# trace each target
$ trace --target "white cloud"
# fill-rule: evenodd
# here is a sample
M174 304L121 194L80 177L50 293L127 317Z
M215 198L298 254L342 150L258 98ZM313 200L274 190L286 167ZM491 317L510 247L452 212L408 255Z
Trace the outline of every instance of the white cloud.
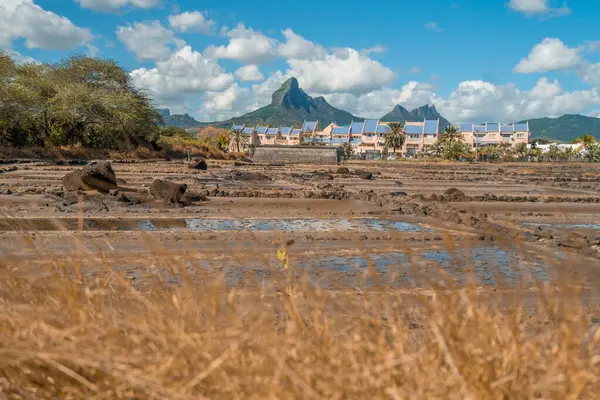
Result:
M581 79L586 82L593 85L600 87L600 63L595 63L583 62L579 68L577 72Z
M169 106L177 110L177 106L181 107L187 96L194 94L201 94L208 91L221 92L230 87L234 82L234 77L223 69L215 60L206 57L189 46L185 46L173 54L166 60L157 62L156 67L151 69L141 68L134 70L130 74L136 86L146 91L162 106Z
M567 47L560 39L554 38L545 38L542 42L534 46L527 57L522 59L513 71L520 73L538 73L552 71L569 69L578 65L581 61L581 47L573 48Z
M122 26L118 27L116 33L119 40L126 46L128 50L135 54L139 61L150 60L162 60L169 57L174 47L180 48L186 43L177 38L172 30L165 28L157 21L142 23L137 22L130 26Z
M410 110L424 105L433 103L437 97L434 86L426 83L421 83L414 81L410 81L400 89L384 88L360 95L355 95L347 93L337 93L325 95L326 100L336 107L346 110L358 116L370 118L379 118L391 111L397 103Z
M198 11L191 12L185 12L175 15L170 15L168 18L170 27L180 32L195 32L208 34L212 32L216 25L214 21L210 19L206 19L202 13Z
M375 45L375 46L361 50L361 54L366 55L368 55L376 53L385 53L387 50L387 48L383 46L377 45Z
M27 48L51 49L56 50L68 50L77 48L89 42L93 37L89 29L77 27L69 20L52 12L43 9L30 0L2 0L0 4L0 48L10 49L12 45L12 41L18 38L23 38Z
M321 59L325 58L327 53L324 47L307 40L290 29L286 29L282 33L286 39L285 43L281 43L278 47L278 55L291 59L302 59L306 60Z
M241 87L236 83L224 91L220 92L208 92L203 95L204 100L198 110L199 118L204 121L218 121L240 116L246 113L268 105L272 99L272 93L278 89L285 80L290 77L280 71L276 71L267 79L259 84L255 84L250 88Z
M258 32L246 27L241 22L237 27L225 32L229 38L229 42L227 46L208 46L204 53L209 57L231 59L250 64L261 64L275 58L277 54L277 41Z
M302 87L306 90L319 93L347 92L357 94L366 93L384 86L392 82L395 78L395 73L380 63L350 48L336 50L333 54L328 54L322 59L313 60L297 59L288 59L289 70L288 75L297 77Z
M513 85L495 85L488 82L478 81L469 81L461 82L458 87L446 98L435 98L434 103L442 115L454 122L470 121L475 122L488 120L493 121L509 122L526 119L545 116L558 116L568 113L583 113L592 106L600 104L600 95L596 89L585 90L570 92L564 92L557 81L550 82L545 78L541 78L530 91L521 91Z
M508 6L514 11L523 13L527 16L540 16L551 17L568 15L572 12L566 5L561 7L555 8L551 7L548 0L509 0Z
M438 26L436 22L429 22L424 25L424 26L426 29L434 31L441 32L444 30Z
M157 6L159 4L159 0L75 0L81 7L103 12L115 12L121 9L121 8L129 6L138 8L147 9Z
M260 81L264 80L264 76L256 65L246 65L236 70L235 75L239 80L244 81Z

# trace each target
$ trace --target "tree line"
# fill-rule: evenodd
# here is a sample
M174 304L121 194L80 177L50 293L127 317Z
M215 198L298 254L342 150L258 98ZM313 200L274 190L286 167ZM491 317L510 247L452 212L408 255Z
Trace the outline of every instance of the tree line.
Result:
M48 146L80 146L88 148L123 149L148 143L157 139L161 129L162 118L151 103L150 98L135 88L127 72L114 61L97 59L78 55L67 58L57 63L35 63L19 64L7 54L0 52L0 145L13 147Z

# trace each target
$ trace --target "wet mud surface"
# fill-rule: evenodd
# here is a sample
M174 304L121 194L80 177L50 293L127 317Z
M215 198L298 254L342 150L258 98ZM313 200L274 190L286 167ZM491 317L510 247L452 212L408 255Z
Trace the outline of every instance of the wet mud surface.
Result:
M449 286L472 286L488 290L523 288L530 289L557 276L583 287L595 287L600 274L600 166L588 164L500 164L357 163L347 165L350 173L337 173L337 166L309 166L277 167L210 162L206 171L192 170L186 162L112 162L119 189L108 194L92 190L68 192L63 189L61 177L78 167L47 162L7 163L0 177L0 250L4 265L43 271L44 263L80 259L84 273L102 277L107 268L124 273L138 287L157 274L176 285L179 278L170 272L174 263L190 271L203 271L196 279L225 279L231 286L244 286L252 282L265 285L286 273L276 253L283 247L297 277L331 288L348 288L376 285L422 288L435 282ZM148 191L155 178L187 186L187 192L195 194L184 204L155 201Z

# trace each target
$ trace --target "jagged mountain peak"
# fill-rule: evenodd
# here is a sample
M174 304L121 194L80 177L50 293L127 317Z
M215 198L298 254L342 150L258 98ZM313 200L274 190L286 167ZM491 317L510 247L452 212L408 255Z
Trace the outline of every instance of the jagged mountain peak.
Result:
M304 92L300 87L296 78L292 77L283 83L279 89L273 93L271 105L277 107L303 109L307 112L310 112L313 99Z

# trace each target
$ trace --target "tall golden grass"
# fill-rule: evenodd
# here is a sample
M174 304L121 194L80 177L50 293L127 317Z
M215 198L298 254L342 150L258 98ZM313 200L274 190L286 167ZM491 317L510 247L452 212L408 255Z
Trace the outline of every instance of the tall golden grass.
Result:
M95 258L46 256L41 270L3 260L0 264L0 398L39 399L190 399L209 398L232 399L294 398L361 399L385 398L394 399L517 399L522 398L565 399L596 398L600 397L600 329L590 321L593 314L579 302L581 293L553 281L553 285L539 285L530 297L484 295L470 287L447 289L433 283L426 289L411 290L380 286L327 291L314 283L297 277L290 254L294 251L284 245L276 255L281 262L269 286L260 281L237 288L227 285L223 274L204 279L202 269L190 270L187 260L157 253L154 263L163 272L146 278L143 285L134 284L125 275L115 272L101 252Z

